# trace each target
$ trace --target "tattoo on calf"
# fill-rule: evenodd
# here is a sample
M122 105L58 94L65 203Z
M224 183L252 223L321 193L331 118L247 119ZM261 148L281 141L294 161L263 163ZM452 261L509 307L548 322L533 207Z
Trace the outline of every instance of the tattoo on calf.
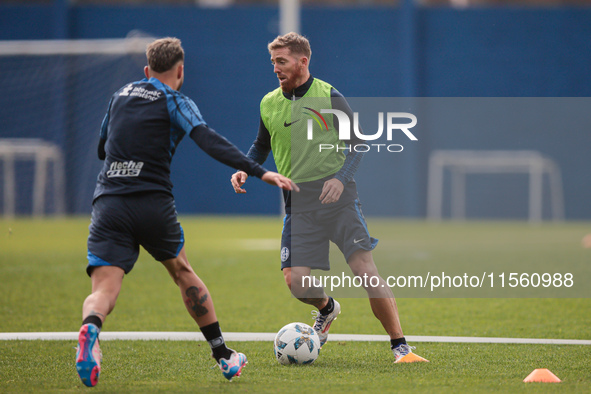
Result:
M200 295L201 289L195 286L191 286L186 291L186 296L189 298L185 301L188 306L192 309L197 317L201 317L208 313L208 309L202 305L206 302L208 296L207 292L201 296Z
M91 310L88 316L96 316L102 319L103 320L105 319L105 315L102 314L94 311L95 310Z

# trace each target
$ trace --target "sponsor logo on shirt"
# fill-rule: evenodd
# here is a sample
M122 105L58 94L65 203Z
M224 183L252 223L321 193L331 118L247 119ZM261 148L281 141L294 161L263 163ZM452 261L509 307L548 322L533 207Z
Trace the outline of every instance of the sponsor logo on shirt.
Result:
M284 123L284 127L288 127L293 124L299 121L301 119L298 119L293 121L289 123L288 124L285 120Z
M144 164L143 162L126 161L126 162L112 162L106 174L108 178L119 177L138 177Z
M148 90L140 86L133 86L133 84L129 84L120 92L119 96L133 96L141 98L152 101L156 100L161 96L162 92L158 90Z

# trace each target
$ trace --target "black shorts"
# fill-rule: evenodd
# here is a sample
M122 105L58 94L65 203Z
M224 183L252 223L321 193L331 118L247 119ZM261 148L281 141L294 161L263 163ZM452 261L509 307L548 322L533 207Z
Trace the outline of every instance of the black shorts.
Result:
M94 200L88 240L88 262L87 271L89 275L94 267L101 266L116 266L122 268L126 274L130 272L138 258L140 245L158 261L164 261L178 256L184 244L184 236L182 228L177 219L177 214L173 197L167 193L155 192L148 192L123 195L104 195Z
M373 250L379 241L369 235L365 219L362 213L360 201L356 200L346 205L337 205L314 211L288 214L285 216L281 243L281 269L294 266L301 266L324 270L330 270L329 253L330 240L336 244L348 262L352 254L358 250Z

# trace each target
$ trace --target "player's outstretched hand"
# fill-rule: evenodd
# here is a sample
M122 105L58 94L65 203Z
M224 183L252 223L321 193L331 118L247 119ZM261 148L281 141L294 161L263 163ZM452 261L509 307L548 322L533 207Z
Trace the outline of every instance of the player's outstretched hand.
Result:
M235 173L234 173L231 178L231 183L236 193L246 193L246 191L242 187L248 177L247 173L243 171L239 171Z
M299 192L299 187L290 179L278 173L270 171L267 171L261 179L268 184L275 185L283 189L287 190L291 190ZM231 183L236 193L246 193L246 190L242 188L248 177L247 173L242 171L238 171L232 175L231 179Z
M262 177L261 179L268 184L275 185L285 190L288 190L298 192L300 191L299 187L290 179L278 173L270 171L267 171Z

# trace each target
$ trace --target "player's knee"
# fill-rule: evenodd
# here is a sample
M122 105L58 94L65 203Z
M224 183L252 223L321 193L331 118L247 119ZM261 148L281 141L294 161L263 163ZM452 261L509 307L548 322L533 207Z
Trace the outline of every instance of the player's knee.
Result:
M162 263L167 269L174 282L178 284L182 279L188 275L195 275L194 271L187 260L179 256L179 257L164 261Z
M354 275L359 276L375 276L379 275L378 271L370 251L361 250L354 253L349 259L349 265Z

